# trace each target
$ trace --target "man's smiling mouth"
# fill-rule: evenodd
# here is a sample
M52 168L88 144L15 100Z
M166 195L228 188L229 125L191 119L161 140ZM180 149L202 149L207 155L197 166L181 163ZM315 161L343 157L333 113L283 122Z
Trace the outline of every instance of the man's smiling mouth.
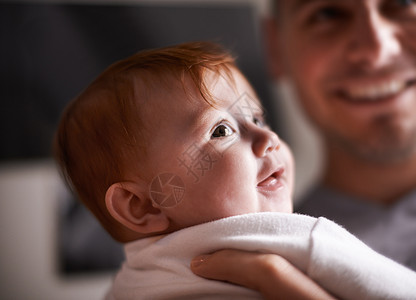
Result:
M416 83L416 79L410 80L402 80L393 79L389 80L380 81L376 83L356 84L350 86L337 92L338 96L353 102L360 103L370 103L384 100L393 98L397 96L408 88Z

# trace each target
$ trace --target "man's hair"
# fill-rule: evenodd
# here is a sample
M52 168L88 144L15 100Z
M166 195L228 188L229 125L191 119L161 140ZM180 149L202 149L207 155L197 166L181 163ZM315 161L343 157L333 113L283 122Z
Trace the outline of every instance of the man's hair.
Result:
M219 76L225 75L231 80L231 69L235 67L235 62L231 55L217 44L205 42L193 42L165 48L143 51L111 65L100 75L77 97L68 105L62 115L55 139L54 146L55 158L68 185L75 191L79 198L98 219L104 228L118 241L125 242L129 240L128 236L132 236L132 232L114 219L109 213L105 204L105 193L113 183L125 181L132 170L139 170L146 154L146 138L143 128L143 108L147 101L151 101L152 91L163 89L167 91L181 87L188 96L190 91L195 91L211 105L215 103L205 83L205 76L207 69ZM166 97L169 102L168 91Z

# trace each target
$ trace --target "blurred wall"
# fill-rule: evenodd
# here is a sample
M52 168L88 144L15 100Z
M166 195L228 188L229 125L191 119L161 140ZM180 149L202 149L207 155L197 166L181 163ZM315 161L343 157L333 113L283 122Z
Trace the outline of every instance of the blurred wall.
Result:
M245 0L240 4L236 1L218 3L205 1L180 1L178 5L176 1L116 2L105 1L103 5L97 1L81 3L39 2L21 3L14 1L0 3L0 18L1 22L0 37L2 44L0 48L1 99L0 110L0 139L2 143L0 150L0 161L46 158L50 156L51 140L61 112L67 103L79 93L85 86L111 63L143 49L159 47L195 40L209 40L221 43L237 55L237 63L255 87L267 108L271 102L267 84L264 58L259 25L256 15L258 11Z

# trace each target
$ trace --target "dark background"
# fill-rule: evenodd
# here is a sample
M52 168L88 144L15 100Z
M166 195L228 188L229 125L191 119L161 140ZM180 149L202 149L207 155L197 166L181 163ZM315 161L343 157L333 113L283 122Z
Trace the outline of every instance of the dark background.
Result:
M0 163L12 161L24 161L51 158L51 143L61 112L67 103L79 93L94 78L110 64L143 49L165 46L189 41L208 40L220 43L237 55L237 64L255 87L267 111L272 109L271 99L264 61L259 19L254 8L246 4L164 5L84 5L0 3L0 129ZM59 213L59 229L57 237L61 270L65 273L106 270L118 268L123 256L121 245L113 241L86 209L77 202L71 194L59 200L62 204ZM268 120L275 130L279 131L277 120Z
M188 5L73 5L51 4L14 4L0 3L0 80L1 84L0 93L0 161L35 159L49 157L51 153L51 141L60 114L67 102L77 95L86 85L111 63L143 49L170 45L187 41L209 40L221 43L237 55L239 66L255 87L266 108L271 104L266 78L258 18L253 7L246 5L199 4L194 6ZM272 126L277 131L276 122L272 122Z

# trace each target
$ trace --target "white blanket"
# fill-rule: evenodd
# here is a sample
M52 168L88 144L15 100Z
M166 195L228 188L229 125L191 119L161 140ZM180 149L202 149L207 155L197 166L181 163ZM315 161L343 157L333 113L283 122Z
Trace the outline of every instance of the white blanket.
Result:
M318 219L303 215L279 213L257 213L231 217L187 228L168 235L148 238L125 244L126 261L117 275L107 299L261 299L260 294L245 288L222 282L208 280L195 276L190 270L190 262L193 257L220 249L229 248L280 254L335 296L344 299L416 299L416 273L398 264L375 252L339 226L323 217Z

